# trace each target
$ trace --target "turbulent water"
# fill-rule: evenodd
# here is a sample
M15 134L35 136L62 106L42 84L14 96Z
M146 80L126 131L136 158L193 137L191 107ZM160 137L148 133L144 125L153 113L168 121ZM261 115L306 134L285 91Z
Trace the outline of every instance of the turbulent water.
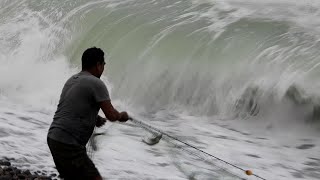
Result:
M320 120L320 82L318 78L320 74L320 5L318 1L269 0L265 1L243 0L183 0L125 0L73 1L0 0L0 157L12 158L15 165L33 170L44 169L55 172L54 165L46 143L46 134L56 107L62 87L67 78L80 70L80 62L82 53L86 48L94 46L102 48L106 53L106 70L102 78L109 88L114 105L121 110L127 110L131 115L191 144L202 150L244 169L250 169L256 174L266 179L320 179L320 173ZM204 154L199 152L191 153L165 139L155 146L148 146L140 141L146 132L140 128L110 123L101 129L95 130L105 134L96 137L97 151L90 150L90 154L104 178L109 179L239 179L259 179L253 176L247 176L238 169L208 157L198 158Z

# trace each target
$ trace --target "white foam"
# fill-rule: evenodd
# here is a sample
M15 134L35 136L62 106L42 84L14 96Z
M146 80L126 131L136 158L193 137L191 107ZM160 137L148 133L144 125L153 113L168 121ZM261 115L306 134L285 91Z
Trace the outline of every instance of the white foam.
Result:
M39 13L33 13L26 9L19 14L19 15L8 18L6 23L0 25L0 35L4 38L1 45L0 58L1 65L0 70L0 92L2 96L19 103L30 104L41 107L51 105L56 105L56 100L58 97L63 84L70 75L75 72L75 69L71 68L67 59L61 55L53 55L57 48L62 43L56 43L60 38L58 33L55 29L59 27L52 27L45 23Z
M271 19L277 21L287 21L292 23L309 31L319 34L320 30L320 21L317 17L319 16L320 10L320 2L315 0L298 1L286 0L269 0L265 1L245 0L230 0L222 1L208 0L202 1L194 0L193 3L196 4L202 4L207 3L212 4L213 7L205 14L216 22L218 16L215 14L220 12L219 11L231 12L230 16L234 19L233 22L237 19L245 18L258 19L256 18L265 19ZM229 22L224 19L223 20L225 22Z

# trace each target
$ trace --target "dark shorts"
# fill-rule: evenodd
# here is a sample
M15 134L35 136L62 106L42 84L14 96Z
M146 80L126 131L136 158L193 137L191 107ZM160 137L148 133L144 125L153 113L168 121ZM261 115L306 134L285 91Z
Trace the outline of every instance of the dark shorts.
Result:
M54 140L50 138L47 138L47 142L55 163L57 169L60 175L60 177L64 178L66 180L91 180L101 176L100 175L97 169L91 160L88 156L86 152L86 148L81 146L71 145L62 143Z

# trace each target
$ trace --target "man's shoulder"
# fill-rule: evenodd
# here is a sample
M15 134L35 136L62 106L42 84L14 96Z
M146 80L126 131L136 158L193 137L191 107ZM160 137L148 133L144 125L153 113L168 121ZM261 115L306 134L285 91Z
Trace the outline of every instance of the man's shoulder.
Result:
M105 86L104 82L101 79L94 76L90 74L82 74L78 73L80 74L73 75L77 77L78 76L81 82L82 80L83 84L85 84L91 86L99 86L97 87Z
M92 75L88 75L90 76L84 76L83 79L87 81L91 82L95 84L103 84L103 81L99 78L96 77Z

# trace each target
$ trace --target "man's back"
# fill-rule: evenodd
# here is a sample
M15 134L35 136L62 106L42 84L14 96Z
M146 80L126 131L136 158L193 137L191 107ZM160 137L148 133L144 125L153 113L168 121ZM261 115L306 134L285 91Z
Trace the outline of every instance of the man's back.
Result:
M82 145L84 146L88 141L94 129L95 124L97 115L100 108L98 102L106 100L110 100L107 88L102 81L98 78L85 71L83 71L68 79L63 88L58 106L48 133L48 137L63 143L69 144Z

